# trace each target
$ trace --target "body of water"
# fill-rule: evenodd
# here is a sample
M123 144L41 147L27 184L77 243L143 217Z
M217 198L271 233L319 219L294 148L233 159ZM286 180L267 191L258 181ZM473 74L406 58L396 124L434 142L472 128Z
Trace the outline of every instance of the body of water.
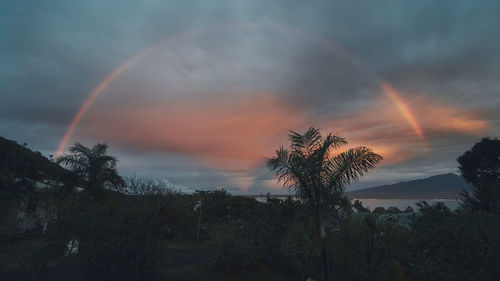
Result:
M403 210L410 206L415 210L417 209L416 203L423 201L427 201L428 205L432 205L438 202L443 202L446 206L452 210L458 209L459 204L458 200L453 199L357 199L362 202L363 206L373 210L377 207L383 207L386 209L389 207L396 207ZM256 200L260 202L266 202L266 197L255 197ZM274 198L284 199L287 197L276 197Z
M426 201L430 205L440 202L444 203L447 207L453 210L457 209L459 205L458 201L454 199L357 199L362 202L363 206L373 210L377 207L382 207L387 208L393 206L403 210L410 206L416 211L418 207L415 204L422 201Z

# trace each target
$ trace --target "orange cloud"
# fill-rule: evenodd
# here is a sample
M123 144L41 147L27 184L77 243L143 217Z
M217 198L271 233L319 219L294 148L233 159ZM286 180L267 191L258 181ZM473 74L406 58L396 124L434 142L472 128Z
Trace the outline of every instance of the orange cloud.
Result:
M166 151L190 156L210 166L222 170L239 172L231 178L236 184L246 190L254 181L251 171L274 153L275 149L281 145L288 145L288 130L300 130L310 126L320 127L323 132L332 132L345 137L349 142L349 147L363 145L371 148L384 157L383 165L392 165L429 152L428 148L400 110L388 97L382 96L370 107L348 115L319 122L314 120L314 116L280 97L271 93L229 95L227 96L200 96L175 100L141 101L133 104L125 103L113 108L104 108L104 104L96 105L82 123L85 133L114 144L120 144L127 147L157 151ZM484 132L488 127L488 122L480 117L478 113L444 104L427 98L419 97L412 98L401 95L412 112L412 116L419 125L423 136L429 138L432 146L432 137L445 133L476 134Z
M307 118L301 111L277 96L269 93L263 93L255 95L179 101L155 103L129 104L117 108L97 111L85 120L84 125L91 134L102 137L114 143L119 143L134 147L175 152L192 155L208 163L220 168L250 168L259 164L274 151L277 145L276 141L287 135L288 130L305 126Z
M432 137L447 133L468 134L481 134L489 128L488 122L477 112L447 105L428 98L401 96L405 102L412 111L413 124L408 124L408 117L402 114L398 104L385 97L381 97L372 107L352 114L320 123L319 126L327 131L335 130L339 134L346 137L353 146L357 144L370 147L376 152L384 156L384 164L396 164L421 154L428 153L432 142ZM414 124L418 124L419 130L415 130Z
M485 131L490 127L489 123L476 112L455 107L448 106L428 99L419 98L414 101L413 105L416 109L419 118L424 125L424 130L429 134L447 132L452 132L477 135Z

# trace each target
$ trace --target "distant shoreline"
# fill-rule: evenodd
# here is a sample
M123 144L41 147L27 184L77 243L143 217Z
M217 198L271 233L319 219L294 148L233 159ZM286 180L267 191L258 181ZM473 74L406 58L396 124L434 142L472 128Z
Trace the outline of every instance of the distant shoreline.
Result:
M348 198L353 199L401 199L412 200L410 199L419 200L457 200L461 197L457 194L449 193L433 193L411 194L387 193L375 193L347 192L343 194L345 194ZM268 195L236 195L239 196L251 198L266 198ZM295 199L295 195L281 195L271 194L270 197L273 198L286 198L290 196Z
M421 200L428 199L432 199L441 200L439 199L448 200L456 200L460 198L459 194L447 193L433 193L411 194L385 193L365 193L349 192L344 194L351 199L423 199Z

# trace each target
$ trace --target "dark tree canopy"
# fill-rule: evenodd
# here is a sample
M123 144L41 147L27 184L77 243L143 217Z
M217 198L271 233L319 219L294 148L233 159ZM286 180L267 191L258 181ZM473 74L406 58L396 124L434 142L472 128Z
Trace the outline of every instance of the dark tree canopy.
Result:
M472 148L457 159L459 165L458 167L465 180L471 184L471 191L464 191L462 194L464 207L475 210L480 209L490 212L498 209L500 201L500 140L497 139L483 138L480 142L475 144Z
M103 190L107 184L116 187L124 184L124 180L118 174L116 167L117 159L114 157L107 154L107 150L108 146L105 144L96 144L91 148L87 147L77 142L69 151L73 154L60 156L57 160L57 163L65 165L72 170L75 174L84 178L86 182L85 186L87 191L88 192L95 195Z

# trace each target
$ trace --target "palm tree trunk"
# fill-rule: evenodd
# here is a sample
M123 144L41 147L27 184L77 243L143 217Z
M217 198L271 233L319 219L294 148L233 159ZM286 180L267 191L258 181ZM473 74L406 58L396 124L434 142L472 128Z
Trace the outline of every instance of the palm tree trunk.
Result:
M329 281L329 273L328 260L328 256L326 248L326 242L324 238L322 238L322 247L321 252L322 260L323 276L323 280L325 281Z
M319 214L319 212L317 212L317 228L319 231L321 242L321 260L323 275L323 281L329 281L329 272L328 259L328 255L326 247L326 235L324 222Z

